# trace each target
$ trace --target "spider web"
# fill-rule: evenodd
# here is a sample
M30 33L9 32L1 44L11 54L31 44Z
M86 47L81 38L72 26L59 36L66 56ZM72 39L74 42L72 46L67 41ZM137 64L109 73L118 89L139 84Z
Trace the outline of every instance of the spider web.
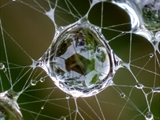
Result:
M157 50L157 46L144 37L134 33L132 27L132 22L129 15L122 9L113 3L97 0L83 0L79 1L71 0L12 0L0 0L0 25L1 31L0 38L0 92L10 89L20 93L20 95L17 102L23 115L24 119L33 120L82 120L80 119L89 120L140 120L144 119L149 120L160 120L160 81L160 56ZM113 85L108 87L103 91L95 96L84 98L74 98L71 96L66 94L56 87L53 82L45 72L43 69L36 67L36 61L43 55L50 45L54 37L57 28L71 24L75 22L86 15L88 13L88 20L93 24L100 27L103 34L116 55L122 60L121 67L117 70L113 79ZM160 49L159 44L156 44Z

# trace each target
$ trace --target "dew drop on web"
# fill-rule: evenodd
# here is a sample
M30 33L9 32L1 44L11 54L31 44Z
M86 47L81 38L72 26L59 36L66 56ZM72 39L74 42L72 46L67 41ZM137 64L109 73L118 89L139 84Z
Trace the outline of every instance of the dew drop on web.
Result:
M150 53L149 56L151 58L153 58L154 54L152 53Z
M41 77L40 80L41 83L45 82L45 78L43 77Z
M7 69L6 68L4 64L0 62L0 70L3 70L5 73Z
M118 61L116 61L116 56L113 52L105 39L99 30L100 28L91 24L86 20L80 20L75 23L61 28L57 30L57 33L49 48L43 56L38 61L42 63L40 67L44 69L54 82L61 90L75 97L86 97L91 96L97 94L108 86L109 86L115 73Z
M41 110L45 109L44 108L44 106L41 106Z
M5 67L6 66L2 63L0 63L0 70L4 69Z
M134 86L138 89L143 89L144 86L142 86L144 85L139 83Z
M145 119L148 120L154 120L153 115L151 112L147 112L145 116Z
M120 96L121 98L125 98L127 96L123 93L121 93Z
M30 81L31 86L36 86L38 81L33 79Z

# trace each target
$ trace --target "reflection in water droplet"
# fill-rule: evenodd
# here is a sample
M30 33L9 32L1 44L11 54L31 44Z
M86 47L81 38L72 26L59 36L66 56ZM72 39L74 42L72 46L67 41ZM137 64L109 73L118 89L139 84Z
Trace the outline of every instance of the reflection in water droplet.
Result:
M152 113L151 112L147 112L145 116L145 119L148 120L154 120L153 117L154 117Z
M30 85L31 83L31 86L36 86L38 81L37 80L33 80L32 78Z
M97 31L98 28L83 20L84 21L78 21L77 23L67 26L62 29L62 31L58 31L59 34L56 35L48 50L44 55L43 57L38 60L43 63L41 67L43 68L61 90L73 96L80 97L84 97L91 96L94 94L93 93L97 94L98 93L108 86L110 86L106 83L110 83L115 73L117 65L116 56L113 52L110 47L106 42L105 39L101 33ZM104 88L103 84L107 85ZM94 91L98 91L99 92L92 92Z
M160 1L156 0L154 0L154 3L153 1L149 2L142 2L142 14L143 20L147 29L154 31L158 31L160 27L159 23L159 19L160 5Z
M155 38L158 42L159 40L160 42L160 31L158 31L157 33L156 31Z

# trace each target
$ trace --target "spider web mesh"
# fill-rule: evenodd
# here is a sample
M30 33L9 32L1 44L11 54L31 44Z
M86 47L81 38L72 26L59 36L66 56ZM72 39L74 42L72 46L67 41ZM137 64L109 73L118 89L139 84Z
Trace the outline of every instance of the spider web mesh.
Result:
M12 89L17 92L21 92L17 102L23 115L24 119L33 120L82 120L80 119L89 120L140 120L144 119L149 120L160 120L160 81L160 62L159 64L160 57L159 52L160 46L157 42L156 46L146 38L138 34L135 34L130 17L126 11L114 4L109 2L97 0L83 0L79 1L71 0L12 0L0 0L0 46L0 92ZM95 96L84 98L74 98L71 96L66 94L57 88L48 76L43 69L36 67L36 62L44 53L48 49L58 27L72 24L81 18L86 15L88 13L88 20L93 24L100 27L103 34L116 55L123 61L121 68L117 70L113 79L113 85L107 88L103 91Z

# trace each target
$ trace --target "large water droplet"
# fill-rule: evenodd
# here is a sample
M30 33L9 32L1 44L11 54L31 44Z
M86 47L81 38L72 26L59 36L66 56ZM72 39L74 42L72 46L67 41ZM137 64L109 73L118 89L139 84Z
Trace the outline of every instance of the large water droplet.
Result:
M48 50L44 55L39 61L43 63L41 67L43 68L61 90L73 96L80 97L84 97L91 96L98 93L108 86L108 84L112 79L115 73L117 62L115 59L115 55L106 41L102 34L98 31L97 32L98 27L92 25L86 21L79 21L74 24L64 27L64 29L60 29L63 31L58 31L55 37ZM99 91L97 92L92 92L94 91ZM106 85L105 87L102 85Z

